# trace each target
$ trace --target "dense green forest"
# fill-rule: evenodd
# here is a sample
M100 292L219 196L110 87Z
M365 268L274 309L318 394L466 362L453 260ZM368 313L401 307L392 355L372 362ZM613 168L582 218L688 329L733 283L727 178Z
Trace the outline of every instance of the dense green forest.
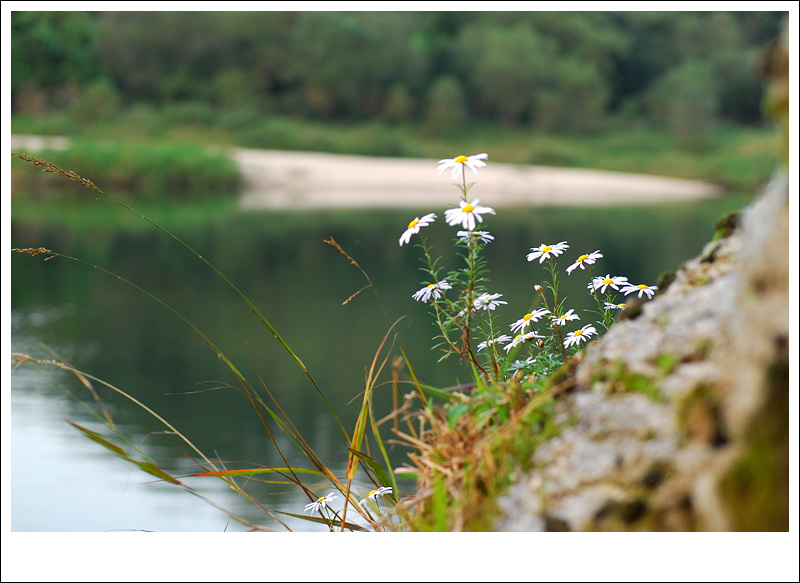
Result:
M233 111L341 122L372 121L419 124L434 135L466 122L527 126L539 130L582 134L604 129L613 120L646 119L680 138L711 124L758 124L761 119L759 57L777 31L782 12L15 12L11 13L12 109L20 115L72 109L90 121L138 104L161 107L177 103L190 104L195 117Z

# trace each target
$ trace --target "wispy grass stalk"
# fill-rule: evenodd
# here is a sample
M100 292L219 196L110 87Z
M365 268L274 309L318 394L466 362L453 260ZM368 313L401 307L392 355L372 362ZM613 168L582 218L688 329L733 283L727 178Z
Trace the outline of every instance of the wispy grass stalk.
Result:
M102 267L43 248L14 249L15 252L36 256L44 254L46 261L57 257L71 260L89 266L113 277L141 292L167 309L189 326L227 366L240 384L242 392L255 410L286 467L282 470L274 468L252 468L237 470L220 469L182 434L148 407L120 389L101 381L106 386L126 397L165 424L172 433L181 437L202 459L206 466L205 471L192 474L196 477L217 477L222 479L241 496L245 497L282 524L275 514L256 501L230 478L234 476L247 476L247 480L263 471L276 473L302 489L312 502L316 497L299 476L304 470L291 467L279 446L264 412L302 452L316 469L314 475L323 477L345 495L345 507L339 522L341 529L362 529L357 525L346 521L348 502L363 516L367 516L350 491L355 472L357 460L372 459L358 452L363 441L367 418L371 416L371 395L376 379L386 363L385 358L376 369L379 350L373 362L358 422L352 436L348 435L337 414L304 364L264 315L247 296L210 262L179 237L118 199L102 191L92 182L71 171L65 171L51 162L24 154L12 153L17 157L39 167L45 172L54 173L81 184L138 216L174 240L205 264L243 299L247 306L303 371L325 403L351 447L345 482L341 482L314 452L280 407L258 372L258 377L263 389L276 408L269 407L248 382L245 376L197 326L175 309L151 293L132 282ZM138 462L96 433L73 423L84 434L144 470L177 485L181 483L151 462ZM106 413L105 424L115 432L112 418ZM78 378L85 380L91 377L72 368ZM29 357L20 355L19 362L35 361ZM56 365L68 370L72 367L52 361ZM332 527L332 523L323 514L323 520ZM305 519L318 521L312 517L297 515ZM375 435L381 445L380 436L376 431ZM383 482L389 483L384 472ZM343 250L331 239L331 244ZM371 470L365 470L369 476L376 466ZM392 482L396 491L393 475Z

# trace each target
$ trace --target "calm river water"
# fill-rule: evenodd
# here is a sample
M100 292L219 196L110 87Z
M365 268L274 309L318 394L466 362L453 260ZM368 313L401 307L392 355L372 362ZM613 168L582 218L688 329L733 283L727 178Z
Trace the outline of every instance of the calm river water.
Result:
M369 289L345 305L341 303L366 285L361 273L323 240L333 236L370 275L392 319L408 316L399 323L400 337L421 381L436 386L449 386L468 379L468 370L453 359L436 364L438 356L430 350L435 331L425 306L410 297L421 286L420 251L412 246L398 247L398 238L413 216L437 210L235 214L175 232L208 259L262 311L309 370L348 430L353 430L368 367L390 324ZM210 458L224 461L228 468L284 465L250 404L235 389L232 373L189 326L151 298L108 274L72 261L12 255L11 324L12 350L43 358L57 356L131 394L174 425ZM230 509L254 523L281 530L281 526L256 506L239 498L219 480L191 478L185 482L220 506L221 510L175 487L159 482L80 434L65 419L100 428L84 404L91 401L89 393L65 373L23 365L11 373L11 528L15 531L97 531L120 530L199 531L245 530L226 514ZM12 220L12 247L44 247L87 261L124 277L179 311L219 347L255 386L261 378L307 441L330 467L341 473L347 454L341 432L321 398L296 364L233 291L203 263L156 229L120 229L97 225L76 229L47 227ZM605 256L596 266L596 275L626 275L632 282L655 284L657 276L700 252L718 216L742 206L742 199L722 199L644 207L500 209L486 224L497 239L486 248L491 288L509 302L496 312L510 324L528 311L535 283L544 282L544 269L524 259L531 247L567 240L571 248L558 262L562 270L579 255L599 249ZM197 471L193 452L144 411L95 383L123 436L178 476ZM307 498L295 487L250 481L246 490L270 510L302 514ZM445 267L458 265L450 241L455 229L445 225L439 208L439 221L426 230ZM585 272L562 277L568 307L589 308ZM376 391L376 415L388 414L392 403L388 384ZM309 466L287 438L278 442L292 465ZM284 522L294 531L325 530L322 526L287 517ZM406 451L397 445L390 452L394 466L404 463ZM324 496L331 488L311 481L312 489ZM355 492L366 493L372 486L358 481Z

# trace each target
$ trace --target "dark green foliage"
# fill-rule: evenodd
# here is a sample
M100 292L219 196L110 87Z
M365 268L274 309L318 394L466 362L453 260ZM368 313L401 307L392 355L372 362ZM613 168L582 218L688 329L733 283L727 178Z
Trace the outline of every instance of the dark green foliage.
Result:
M549 64L557 58L557 50L553 41L536 33L522 21L510 26L487 27L477 24L463 31L458 47L456 62L460 62L462 70L470 72L469 91L475 98L472 108L482 117L494 118L505 124L510 125L524 119L531 114L537 115L537 98L553 85L553 67Z
M174 202L190 199L195 200L214 197L232 198L239 194L241 186L240 172L234 161L223 155L212 153L199 146L176 143L130 143L94 141L75 141L68 149L43 152L40 156L62 168L71 170L83 177L92 176L95 183L103 190L113 190L141 200L159 200ZM17 188L33 193L44 193L48 196L74 194L85 199L85 188L79 184L45 172L27 171L18 174ZM14 158L14 166L25 163Z
M287 73L306 105L306 110L301 112L331 118L361 119L381 115L392 88L398 85L418 87L426 72L425 55L414 35L419 26L416 13L374 13L308 12L301 14L291 32L287 53Z
M725 213L714 225L714 234L712 240L713 241L726 238L739 226L740 220L740 212L736 211Z
M119 98L123 105L191 102L224 109L244 109L335 121L382 120L426 124L433 133L468 120L508 124L528 123L537 129L584 133L603 126L605 118L619 114L654 120L670 130L678 144L696 148L706 147L723 120L749 124L760 123L761 82L757 68L764 45L776 34L783 12L83 12L11 12L12 94L14 111L31 113L70 109L84 102L82 112L91 122L91 104L108 94L112 108ZM450 119L441 112L448 96L454 96Z
M424 127L427 133L435 135L457 130L468 120L468 112L466 95L458 79L451 76L442 76L435 80L427 96L427 105L423 121Z
M11 70L12 97L16 111L35 112L69 107L74 104L79 85L98 79L102 75L101 66L94 53L94 43L98 33L97 19L91 13L79 12L11 12L11 49L13 64Z

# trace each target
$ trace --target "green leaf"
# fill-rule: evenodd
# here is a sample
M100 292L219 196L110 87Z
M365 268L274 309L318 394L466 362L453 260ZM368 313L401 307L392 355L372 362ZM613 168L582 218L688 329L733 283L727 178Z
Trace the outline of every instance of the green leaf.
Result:
M424 385L420 385L424 390L427 395L431 395L449 401L453 399L453 395L449 392L432 386Z
M83 433L88 437L127 461L134 464L147 473L173 484L180 485L180 482L165 472L152 462L135 460L128 455L123 449L109 441L100 435L68 419L68 423Z
M329 525L329 521L318 517L299 514L281 511L276 511L276 513L308 521ZM345 528L352 530L364 532L369 532L369 530L359 525L349 522L344 523ZM341 520L333 519L334 526L341 526Z
M397 472L396 470L395 475L397 477L408 479L416 479L419 477L417 474L407 473Z
M138 461L126 457L126 459L137 465L141 469L147 473L166 481L176 485L180 485L180 482L162 470L152 462L142 461Z
M449 408L448 413L448 423L451 430L454 428L459 418L468 412L469 408L467 404L463 403L453 405L453 406Z
M348 448L351 453L366 463L374 472L379 483L383 486L390 487L393 485L385 471L376 460L375 460L363 453L350 448Z
M231 476L252 475L256 474L273 473L281 474L288 473L301 473L310 474L324 478L330 478L327 474L315 470L300 468L247 468L249 469L229 470L224 470L204 472L189 475L188 477Z

